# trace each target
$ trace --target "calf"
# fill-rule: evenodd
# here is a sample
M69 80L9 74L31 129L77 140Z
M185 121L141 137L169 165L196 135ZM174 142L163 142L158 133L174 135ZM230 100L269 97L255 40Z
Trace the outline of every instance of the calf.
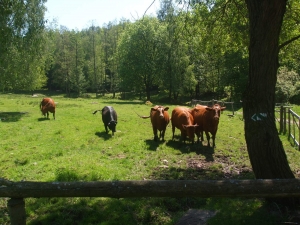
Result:
M112 135L114 135L114 132L116 132L117 119L117 114L113 107L111 106L106 106L101 110L97 110L92 114L96 114L99 111L103 112L102 113L102 120L104 124L106 132L107 134L108 132L108 128L112 131Z
M40 104L40 109L43 115L46 116L47 114L47 119L49 119L49 112L53 113L53 117L55 121L55 108L56 106L54 101L52 100L54 99L48 98L43 98Z
M158 141L161 137L163 142L164 140L164 139L166 128L169 123L170 120L168 111L169 107L159 106L161 105L157 105L153 107L152 107L150 111L150 116L139 116L144 119L150 118L153 130L154 137L154 141ZM160 133L160 135L158 138L157 131L161 132Z
M174 139L175 127L179 129L181 132L181 139L185 142L187 136L192 143L194 143L195 129L198 125L194 125L194 119L191 113L189 108L183 107L176 107L172 112L171 121L172 125L172 129L173 135L172 139Z
M209 148L210 146L210 137L209 133L211 133L213 142L213 147L215 147L215 139L218 128L219 121L220 115L220 111L224 110L227 107L222 107L218 104L216 104L212 107L211 107L200 105L196 105L191 111L192 114L194 118L194 123L196 123L199 125L196 130L196 131L198 142L201 135L201 141L203 141L203 132L205 132L207 139Z

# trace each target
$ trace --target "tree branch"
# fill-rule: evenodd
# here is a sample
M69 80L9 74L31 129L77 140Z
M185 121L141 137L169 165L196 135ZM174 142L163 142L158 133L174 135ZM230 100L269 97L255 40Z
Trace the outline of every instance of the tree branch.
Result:
M289 40L285 42L280 45L279 44L279 49L281 49L292 42L300 38L300 35L297 35L299 36L294 36L296 37L292 38Z

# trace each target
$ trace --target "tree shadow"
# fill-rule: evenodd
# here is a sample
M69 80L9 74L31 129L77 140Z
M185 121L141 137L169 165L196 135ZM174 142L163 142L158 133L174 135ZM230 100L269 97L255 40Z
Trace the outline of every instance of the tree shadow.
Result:
M190 209L199 209L204 208L219 212L209 221L213 224L273 224L281 222L289 222L286 216L281 213L280 218L275 218L273 213L277 210L270 211L268 204L259 205L256 199L234 198L199 198L195 197L181 198L172 197L160 198L123 198L119 199L107 198L89 198L84 197L80 198L44 198L32 199L26 203L27 211L32 212L32 216L28 224L34 225L43 224L99 224L99 221L104 224L126 224L130 225L137 224L158 224L159 220L165 221L167 215L170 224L176 224L182 214ZM151 175L151 180L192 180L215 179L224 179L225 175L222 169L196 168L188 168L186 169L171 167L169 168L154 169ZM88 178L79 176L73 170L65 169L61 169L56 171L55 181L65 182L85 180ZM238 175L234 174L229 179L244 179L249 177L249 174ZM163 214L159 219L160 211L167 212ZM270 223L264 223L267 221L273 221Z
M0 121L3 122L16 122L20 120L21 118L27 114L29 113L27 112L0 112Z
M110 140L108 139L112 138L112 134L111 133L107 133L104 131L100 132L97 132L94 134L100 138L104 139L105 140Z
M113 105L127 104L132 105L142 105L145 103L141 101L106 101L105 104L108 105L110 104Z

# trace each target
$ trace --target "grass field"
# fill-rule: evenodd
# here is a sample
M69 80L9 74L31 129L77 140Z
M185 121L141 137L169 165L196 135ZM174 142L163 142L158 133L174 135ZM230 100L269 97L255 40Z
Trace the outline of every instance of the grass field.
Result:
M55 121L50 113L50 120L44 119L39 110L39 104L44 95L39 93L37 98L27 94L0 94L0 130L1 134L0 151L0 177L14 181L87 181L138 180L149 179L153 180L186 179L252 179L253 175L246 148L241 110L235 112L235 117L229 117L230 111L224 111L220 120L215 149L206 146L206 140L203 145L197 144L193 145L179 143L179 130L175 131L176 138L172 142L171 125L167 128L165 142L154 142L151 124L149 119L140 119L135 112L144 115L149 115L150 106L139 100L119 100L106 96L99 98L66 98L61 94L51 95L57 104ZM97 198L27 198L26 202L27 224L99 224L103 225L124 224L174 224L190 208L217 211L216 216L209 220L208 224L272 224L288 221L288 215L281 212L276 205L268 204L261 199L253 199L235 198L230 199L208 198L145 198L123 199ZM94 110L101 109L106 105L112 105L118 113L117 131L114 136L105 133L100 113L93 115ZM300 155L299 151L292 147L286 136L280 135L285 149L290 165L296 177L300 177L300 169L299 165ZM9 218L6 206L7 198L0 198L0 224L9 224ZM162 103L153 101L154 104L163 104L170 107L170 114L175 105ZM300 108L294 107L295 113Z

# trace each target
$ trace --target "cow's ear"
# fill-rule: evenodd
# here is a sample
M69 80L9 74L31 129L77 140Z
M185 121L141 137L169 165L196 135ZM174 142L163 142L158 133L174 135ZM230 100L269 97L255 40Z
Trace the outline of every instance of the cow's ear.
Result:
M224 107L221 107L221 111L222 110L226 109L225 105Z
M155 107L151 107L151 111L156 111L157 108Z
M206 107L206 110L211 111L214 109L210 107Z
M164 111L168 111L169 107L165 107L167 108L164 108Z

